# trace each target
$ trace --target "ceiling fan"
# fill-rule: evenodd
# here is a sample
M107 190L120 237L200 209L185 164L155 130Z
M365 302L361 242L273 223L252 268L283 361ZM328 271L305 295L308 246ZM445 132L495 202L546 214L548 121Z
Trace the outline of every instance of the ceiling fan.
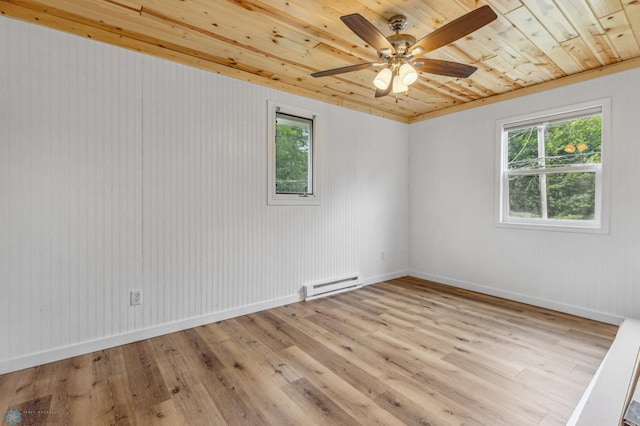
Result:
M359 14L350 14L340 18L354 33L377 51L380 61L353 65L312 73L312 77L323 77L371 68L383 67L374 80L376 98L392 93L396 95L408 91L408 86L414 83L418 77L417 70L445 76L466 78L478 69L469 65L448 61L417 57L453 42L486 25L498 17L489 6L485 5L466 14L441 27L419 40L412 35L399 33L406 27L407 18L402 15L393 16L388 21L389 28L396 33L386 37L372 24Z

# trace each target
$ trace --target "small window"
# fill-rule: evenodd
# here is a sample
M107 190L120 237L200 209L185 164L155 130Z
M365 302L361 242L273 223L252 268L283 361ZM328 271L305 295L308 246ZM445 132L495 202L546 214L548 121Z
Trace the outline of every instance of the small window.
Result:
M553 111L498 122L500 138L500 202L499 225L518 226L566 230L583 230L599 232L607 232L604 207L603 148L606 143L605 135L608 128L609 99Z
M269 190L268 205L319 205L316 174L316 148L317 116L310 112L269 103L269 120L270 124L269 139Z

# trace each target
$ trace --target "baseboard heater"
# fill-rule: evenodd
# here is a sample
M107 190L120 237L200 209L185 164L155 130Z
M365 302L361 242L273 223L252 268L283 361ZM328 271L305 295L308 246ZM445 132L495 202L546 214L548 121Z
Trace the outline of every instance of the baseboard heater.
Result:
M304 285L305 299L307 301L319 298L333 295L360 288L362 287L362 282L356 274L334 279L327 281L309 284Z

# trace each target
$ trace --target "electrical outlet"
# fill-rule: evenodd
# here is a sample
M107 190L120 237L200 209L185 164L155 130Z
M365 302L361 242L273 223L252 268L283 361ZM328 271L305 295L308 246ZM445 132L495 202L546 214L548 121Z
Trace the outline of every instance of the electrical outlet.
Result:
M385 261L386 259L386 254L385 252L381 252L380 255L380 259L381 261Z
M130 290L130 306L141 305L142 303L142 290Z

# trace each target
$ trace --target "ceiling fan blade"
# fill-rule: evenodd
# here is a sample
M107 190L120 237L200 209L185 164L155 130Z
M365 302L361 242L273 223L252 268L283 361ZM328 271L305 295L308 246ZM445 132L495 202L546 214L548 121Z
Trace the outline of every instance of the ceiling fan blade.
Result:
M312 77L321 77L328 76L350 72L359 70L371 67L378 65L378 63L371 62L369 63L365 63L347 66L328 70L317 72L311 74Z
M416 53L417 47L421 48L424 53L432 51L438 48L449 44L471 33L495 20L497 16L490 6L486 5L466 14L443 26L434 31L416 42L410 49L411 53Z
M386 89L378 89L377 87L375 94L375 98L383 97L389 95L393 86L393 82L396 75L392 75L392 77Z
M396 53L395 48L377 28L362 16L356 13L355 14L345 15L340 18L346 26L350 28L360 38L379 52L388 52L392 54Z
M452 77L467 78L477 70L477 68L473 66L454 62L423 58L419 58L413 66L418 70L434 74Z

